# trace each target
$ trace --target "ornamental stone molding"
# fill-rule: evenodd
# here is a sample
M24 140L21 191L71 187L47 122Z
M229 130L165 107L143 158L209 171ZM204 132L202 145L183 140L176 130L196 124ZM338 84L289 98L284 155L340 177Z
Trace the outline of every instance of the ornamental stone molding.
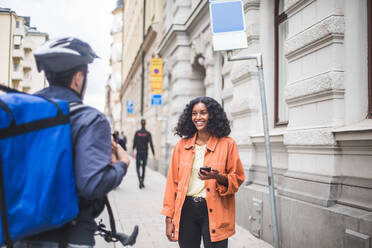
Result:
M327 37L330 38L334 37L339 39L343 37L345 30L345 23L344 16L331 15L313 26L289 39L285 43L285 54L288 59L300 53L304 52L312 47L316 47L322 44Z
M287 14L288 15L294 12L299 9L300 9L314 1L315 0L284 0L284 10Z
M241 117L246 116L250 113L255 112L257 111L257 107L254 103L256 102L254 98L250 96L249 96L239 99L234 98L232 103L231 114L234 117Z
M206 67L210 66L214 67L216 63L219 63L219 61L216 61L214 57L213 50L212 46L210 42L208 42L206 43L205 52L205 65Z
M207 35L202 33L195 37L191 43L190 62L191 64L194 63L194 60L197 55L202 55L205 59L206 57L206 48L209 41Z
M205 87L212 87L214 84L214 80L215 76L214 74L214 70L213 66L208 66L208 68L206 70L206 74L204 79L204 83Z
M256 68L253 64L256 62L249 61L246 61L242 62L238 62L232 67L231 76L231 82L235 85L240 83L245 82L253 77L257 77L258 75L258 73Z
M171 70L172 66L171 68L170 63L168 59L163 59L163 77L167 77L170 74Z
M169 56L163 60L163 77L165 76L172 75L172 70L176 62L176 60L172 57L174 56Z
M246 13L247 12L251 10L259 10L260 4L261 1L259 0L245 0L243 1L244 5L244 9Z
M224 55L224 65L223 65L221 74L225 77L231 74L232 69L233 65L233 63L228 61L227 60Z
M344 90L344 71L330 71L325 73L324 73L308 79L287 85L285 89L285 98L288 103L295 100L299 100L303 97L313 95L322 92L333 90Z
M223 100L232 99L233 97L233 88L231 87L232 88L227 88L223 89L221 93L221 97Z
M255 40L259 40L259 30L260 26L259 23L254 23L247 25L246 31L247 35L247 39L249 44L253 42Z
M311 146L318 145L336 145L336 141L331 128L323 128L321 129L299 130L294 130L284 133L284 144L288 146L289 145L307 145Z

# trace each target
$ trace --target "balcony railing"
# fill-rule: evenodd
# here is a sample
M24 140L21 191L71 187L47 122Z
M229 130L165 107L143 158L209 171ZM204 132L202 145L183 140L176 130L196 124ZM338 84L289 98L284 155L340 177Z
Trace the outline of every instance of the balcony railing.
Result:
M31 70L32 68L32 61L29 59L25 59L24 61L23 59L22 66L23 64L23 69L26 70Z
M19 35L24 36L25 34L25 30L21 28L15 28L14 31L14 35Z
M24 58L24 50L22 49L13 49L13 58L17 58L22 59Z
M29 40L25 39L23 42L23 48L26 50L32 50L33 46L33 44L31 40Z
M21 84L22 87L26 87L30 88L32 83L31 82L29 79L24 79Z
M19 71L14 71L12 74L12 80L18 81L22 81L23 79L23 73Z

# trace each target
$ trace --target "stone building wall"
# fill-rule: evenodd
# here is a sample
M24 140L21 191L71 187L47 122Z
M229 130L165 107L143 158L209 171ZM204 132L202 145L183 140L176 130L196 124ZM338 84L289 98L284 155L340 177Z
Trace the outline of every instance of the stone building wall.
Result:
M275 0L244 0L244 8L247 30L248 49L233 52L237 55L263 53L265 83L269 117L273 164L276 186L280 240L283 247L360 247L357 242L368 242L362 239L372 235L372 167L372 119L366 119L368 108L367 37L367 0L356 1L324 0L288 0L280 1L287 20L283 27L286 36L282 41L280 51L283 56L279 63L285 63L286 69L279 72L279 76L286 75L279 89L279 100L283 104L278 115L288 124L277 123L274 113L276 108L275 97ZM158 170L166 174L173 146L178 140L171 132L186 103L196 96L205 95L213 97L223 105L231 122L232 130L231 136L237 141L247 180L237 195L237 222L262 239L272 243L272 229L269 198L267 184L267 175L257 70L254 61L228 62L224 53L217 53L212 50L207 1L178 1L166 0L164 7L164 29L158 52L164 59L164 98L163 117L167 120L162 133L162 155Z

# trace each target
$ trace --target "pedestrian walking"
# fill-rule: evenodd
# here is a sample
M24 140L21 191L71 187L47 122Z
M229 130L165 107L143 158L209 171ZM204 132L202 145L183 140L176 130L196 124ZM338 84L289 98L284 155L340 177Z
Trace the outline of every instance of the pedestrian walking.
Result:
M199 248L202 236L204 248L225 248L228 244L228 238L235 233L235 194L245 179L243 167L239 156L236 142L229 136L231 130L225 112L217 101L209 97L199 97L189 101L179 119L174 133L182 138L174 148L168 172L161 214L165 215L166 235L170 241L178 241L180 248Z
M145 129L146 123L145 119L141 119L140 124L141 122L141 129L137 131L136 132L134 137L133 146L133 153L136 149L137 150L136 155L136 167L139 183L139 187L141 190L144 186L145 187L144 183L146 164L147 164L148 152L148 145L149 143L154 157L155 159L155 154L153 145L152 140L151 133ZM142 169L142 174L141 171L141 167Z

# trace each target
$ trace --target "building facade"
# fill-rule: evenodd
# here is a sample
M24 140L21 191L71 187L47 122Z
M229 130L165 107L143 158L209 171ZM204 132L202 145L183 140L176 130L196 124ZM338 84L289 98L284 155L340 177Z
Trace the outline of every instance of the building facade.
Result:
M0 8L0 27L2 31L2 34L0 38L0 50L2 55L0 58L1 69L0 67L0 83L7 86L24 92L33 93L45 87L47 82L43 74L38 72L34 58L33 51L48 39L48 34L37 31L36 27L31 27L30 22L30 17L26 17L18 16L15 12L10 9L4 8Z
M276 187L277 209L281 247L371 247L372 225L372 152L371 87L371 55L371 1L309 0L243 0L247 32L248 49L233 52L236 56L259 53L263 55L266 94L269 114L271 146ZM166 173L173 146L178 142L172 131L186 103L196 96L204 95L213 97L221 103L231 121L232 131L231 136L237 141L247 180L237 195L237 223L271 244L273 239L269 197L268 192L266 163L257 71L254 61L229 62L224 52L213 52L212 45L208 0L179 1L167 0L164 4L164 15L163 36L159 46L159 54L164 60L164 95L163 118L167 120L162 133L162 155L159 165L159 171Z
M281 247L344 247L371 247L372 225L372 15L372 0L243 0L247 34L248 48L232 52L237 56L261 53L263 57L266 98L269 114L270 136L276 191L277 212ZM157 25L151 24L142 12L150 4L159 1L130 1L124 8L123 61L123 82L120 95L124 109L126 99L134 100L135 115L131 116L124 114L123 127L126 132L132 134L138 126L138 118L142 116L149 120L148 128L157 135L153 138L161 150L155 169L166 175L172 150L178 139L172 131L187 102L198 96L210 96L219 101L224 108L231 122L232 131L231 136L237 141L247 180L237 194L237 223L246 228L258 237L272 243L273 238L264 142L257 68L254 61L229 62L225 52L213 52L208 1L198 0L183 1L165 0L161 3L162 14ZM144 100L148 91L148 63L153 56L163 58L163 105L161 110L142 103L141 83L145 81Z
M120 89L122 81L122 54L123 14L124 0L118 0L115 8L112 12L113 17L113 21L111 29L111 37L112 41L111 46L111 54L110 59L111 73L109 77L108 84L106 88L106 101L105 105L104 112L111 122L111 126L113 130L122 130L121 126L122 118L122 109L121 102L119 97L120 93Z
M161 152L161 130L163 125L162 116L162 107L152 107L150 100L150 64L151 58L158 57L157 51L161 37L161 32L163 12L163 0L155 1L136 0L134 1L126 1L124 5L124 10L123 21L124 25L123 32L123 52L122 71L123 79L121 87L120 96L123 111L122 114L123 119L122 123L122 127L127 138L127 147L131 149L133 142L133 138L136 130L140 128L140 118L146 119L146 129L151 132L156 155ZM148 164L156 169L158 165L158 160L150 158ZM127 101L133 102L133 113L128 113Z

